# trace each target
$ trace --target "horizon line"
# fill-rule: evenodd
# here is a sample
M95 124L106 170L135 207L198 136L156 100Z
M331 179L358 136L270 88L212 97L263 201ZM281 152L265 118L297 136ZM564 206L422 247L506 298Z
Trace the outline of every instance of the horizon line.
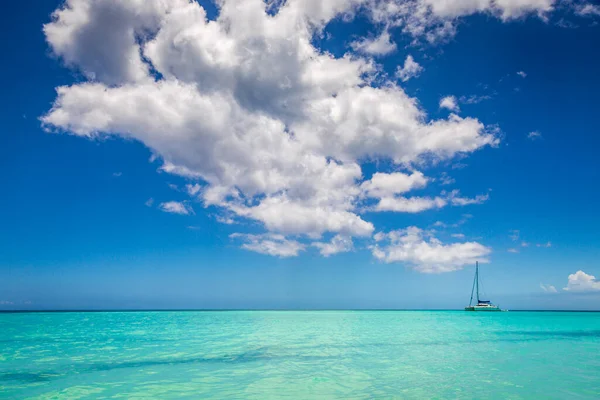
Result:
M225 312L248 311L262 312L266 311L273 312L295 312L318 311L353 311L357 312L374 311L450 311L454 312L465 311L461 308L443 309L395 308L175 308L171 309L163 308L117 309L113 308L111 309L16 309L12 310L4 309L0 309L0 314L21 313L57 313L98 312ZM600 309L596 310L560 309L511 309L502 311L519 312L600 312Z

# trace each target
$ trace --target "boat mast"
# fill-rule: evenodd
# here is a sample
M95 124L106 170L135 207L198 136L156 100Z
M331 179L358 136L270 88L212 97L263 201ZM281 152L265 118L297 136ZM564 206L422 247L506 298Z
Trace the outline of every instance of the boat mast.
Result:
M477 296L477 302L478 304L480 300L479 297L479 284L478 267L478 261L476 261L476 278Z
M476 272L473 283L472 288L472 290L469 305L470 307L472 304L473 296L475 289L476 283L477 285L477 298L479 298L478 291L478 264L476 264ZM479 303L479 300L478 301Z

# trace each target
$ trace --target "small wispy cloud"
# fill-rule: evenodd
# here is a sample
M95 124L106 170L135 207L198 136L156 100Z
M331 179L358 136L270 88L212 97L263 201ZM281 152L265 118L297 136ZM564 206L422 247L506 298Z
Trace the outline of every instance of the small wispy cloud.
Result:
M524 78L528 75L523 71L518 71L517 74L518 75L522 77L523 78Z
M515 248L509 248L508 250L507 248L507 252L512 253L519 253L519 250Z
M149 198L144 204L148 207L152 207L153 203L154 205L154 200L153 198Z
M463 214L461 219L459 220L455 223L451 225L451 227L456 228L457 228L467 223L473 216L472 214Z
M569 29L574 29L579 27L579 26L571 21L562 18L558 21L557 21L555 25L562 28Z
M558 292L555 286L548 284L540 283L540 287L544 292L551 293L556 293Z
M467 96L461 96L459 99L460 103L465 104L477 104L483 101L491 99L493 97L490 95L471 95Z
M299 252L305 249L306 246L295 240L291 240L282 235L269 233L256 235L252 234L247 234L235 233L230 235L230 239L237 239L243 241L242 248L251 251L263 254L281 257L291 257L298 256Z
M216 218L217 222L228 225L232 225L233 224L237 222L232 218L229 216L224 216L218 215L214 218Z
M191 196L195 196L196 195L201 191L202 187L202 186L196 183L197 184L188 184L186 185L186 189L187 193Z
M513 241L518 241L520 237L520 231L518 230L511 230L510 233L509 238Z
M578 6L576 10L576 14L580 16L600 16L600 5L588 4L583 4Z
M462 169L466 168L468 165L464 163L454 163L451 168L455 170Z
M181 202L173 201L164 202L159 205L160 209L165 212L177 214L182 215L189 215L194 213L192 208L186 204Z
M464 239L465 237L465 235L461 233L454 233L456 234L451 234L451 237L459 239Z
M118 177L122 176L122 172L115 172L111 175L114 177Z
M535 245L538 247L544 248L548 248L552 247L552 244L549 240L547 243L537 244Z
M446 172L442 172L441 176L440 177L440 183L443 185L450 185L455 183L456 181L455 179L449 176Z
M481 204L485 202L490 199L489 193L477 195L473 198L461 197L459 190L452 190L448 195L448 200L452 205L459 206L463 206L475 204Z
M542 138L542 134L538 131L533 131L528 133L527 138L531 140L534 140Z

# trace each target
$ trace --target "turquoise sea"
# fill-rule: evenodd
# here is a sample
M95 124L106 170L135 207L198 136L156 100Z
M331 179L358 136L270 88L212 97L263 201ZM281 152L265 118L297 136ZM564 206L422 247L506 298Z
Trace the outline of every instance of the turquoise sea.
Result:
M106 398L149 399L187 398L196 399L392 399L600 399L600 313L539 312L472 313L457 311L195 311L163 312L88 312L0 314L0 399L102 399Z

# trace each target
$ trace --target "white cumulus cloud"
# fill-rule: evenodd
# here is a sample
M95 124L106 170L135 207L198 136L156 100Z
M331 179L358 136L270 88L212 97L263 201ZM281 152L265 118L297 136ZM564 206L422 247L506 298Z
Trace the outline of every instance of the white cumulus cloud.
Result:
M167 201L169 202L164 202L159 205L160 209L166 212L175 214L186 215L193 214L193 209L187 205L181 202L173 201Z
M407 192L417 188L422 188L426 186L429 180L422 172L417 171L410 173L410 175L398 172L392 173L382 173L378 172L374 174L370 180L365 181L361 184L361 188L366 195L370 197L384 197Z
M378 259L387 263L402 262L418 271L426 273L442 273L461 269L466 265L473 264L477 261L484 263L488 261L488 256L491 250L487 247L475 242L445 244L426 232L416 227L410 227L404 230L392 231L380 238L379 242L371 248L373 255Z
M390 35L388 31L384 30L378 37L374 38L364 38L358 41L353 41L350 45L354 50L362 53L371 55L376 56L381 56L386 55L395 51L396 49L396 44L391 41Z
M221 0L217 18L210 20L199 2L184 0L66 0L43 30L52 52L68 67L83 74L83 81L59 87L52 107L41 119L46 130L71 134L92 140L110 135L143 143L161 163L163 172L187 177L186 192L206 206L215 206L221 215L216 219L225 223L247 219L258 221L267 232L261 235L235 235L245 249L283 257L296 255L307 246L299 240L333 234L332 242L314 242L324 256L352 248L352 237L371 237L376 227L363 216L365 210L415 212L452 205L477 204L487 200L487 194L467 199L454 192L434 197L405 196L408 191L425 187L429 179L413 168L427 160L449 160L500 143L494 131L475 118L454 115L434 120L394 80L379 76L386 82L373 83L379 71L372 58L355 53L337 57L314 46L313 39L332 18L354 15L363 5L372 19L390 22L377 39L359 38L354 47L367 55L383 55L395 49L387 27L396 27L402 13L399 2L389 2L382 16L383 3L362 0L337 0L322 2L291 0L281 4L272 16L265 10L270 6L259 0ZM449 258L438 257L431 268L456 268L469 249L478 249L473 243L444 245L424 240L438 254L458 254ZM438 20L425 29L454 29L440 21L453 14L425 1L406 2ZM422 67L409 55L397 75L403 82L421 73ZM384 160L393 166L364 179L363 160ZM159 205L163 211L180 214L193 214L192 208L184 202L169 201ZM507 0L493 2L494 15L519 14ZM416 20L406 18L404 29L419 34L408 26ZM411 173L389 172L408 169ZM418 261L417 255L407 261Z
M422 73L423 69L421 65L417 63L411 55L408 55L406 58L403 66L398 66L396 71L396 75L401 81L405 82L412 78L418 77Z
M445 96L440 100L439 105L440 108L444 108L456 112L460 110L459 105L458 107L458 102L455 96Z
M568 281L567 285L563 290L571 292L589 292L600 291L600 281L596 280L595 276L587 274L581 270L580 270L568 276Z
M446 159L498 143L498 139L479 120L451 115L448 119L429 120L417 101L391 82L383 86L371 87L369 75L377 72L372 60L355 55L336 57L313 46L312 36L335 16L353 13L362 1L340 0L316 4L307 0L288 0L272 17L265 12L266 3L256 0L224 0L216 20L208 20L202 5L185 0L134 0L126 2L107 0L68 0L54 14L54 20L43 28L52 51L70 67L82 71L87 81L57 88L57 98L51 110L42 119L45 128L90 138L114 135L141 142L163 161L163 171L197 180L186 188L191 195L199 195L203 203L262 223L267 230L278 233L317 236L326 232L356 236L369 236L375 228L359 214L359 202L363 196L361 159L386 158L401 166L413 163L425 156Z
M439 197L416 197L409 197L411 198L401 197L382 197L372 211L388 211L408 213L418 213L427 210L445 207L448 203L446 199Z

